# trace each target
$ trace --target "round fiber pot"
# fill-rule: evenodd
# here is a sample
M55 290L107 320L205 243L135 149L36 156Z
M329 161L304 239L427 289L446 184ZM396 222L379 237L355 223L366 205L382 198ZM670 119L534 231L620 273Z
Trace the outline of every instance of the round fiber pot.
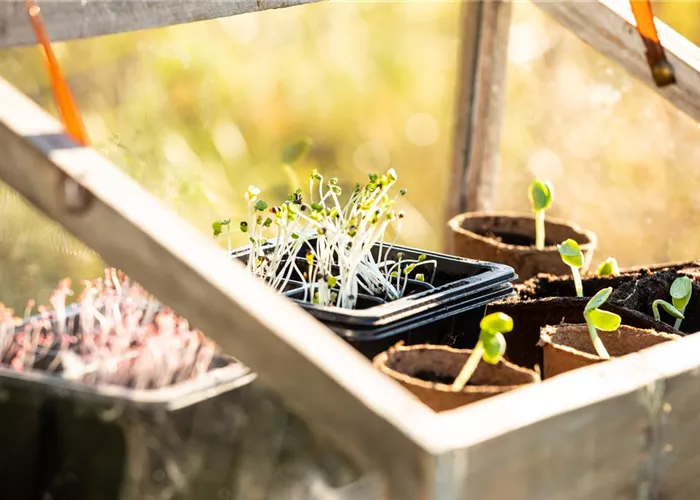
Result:
M373 363L379 370L400 383L434 411L439 412L452 409L512 390L524 385L539 382L539 375L533 371L525 369L504 361L493 365L481 361L467 384L461 392L453 392L450 387L469 357L471 350L461 350L439 345L419 345L409 346L397 345L375 357Z
M542 329L540 342L543 348L544 364L544 379L579 368L605 361L596 354L586 324L562 324L557 326L547 326ZM669 334L622 325L614 332L597 331L611 358L627 355L669 340L680 339L677 335Z
M511 317L515 326L514 332L508 334L505 358L512 363L522 367L533 369L537 366L542 367L543 361L542 348L539 344L542 328L549 325L557 325L565 323L580 323L584 321L583 313L589 298L567 297L550 297L542 299L514 301L504 300L490 303L487 307L485 315L497 312L501 312ZM605 310L618 314L622 319L622 324L637 328L652 329L659 332L678 333L672 326L659 322L640 312L632 310L608 302L604 305ZM473 347L468 345L456 345L456 347Z
M448 240L451 252L456 255L473 259L500 263L508 265L514 268L519 277L518 282L522 282L540 273L567 274L571 269L563 263L556 245L570 238L578 242L584 255L584 265L581 271L585 273L590 265L597 242L595 234L566 221L549 218L545 218L545 247L542 251L535 248L535 220L534 215L503 213L490 214L479 212L459 214L449 221L449 235Z
M684 276L690 277L693 282L690 300L684 312L685 318L681 323L680 331L684 333L694 333L700 331L700 286L698 277L685 272L667 271L660 271L646 276L642 276L635 280L621 285L612 292L608 302L629 309L641 312L649 317L653 317L652 305L655 300L662 299L671 302L670 288L675 279ZM673 325L676 321L661 309L661 320L668 324Z

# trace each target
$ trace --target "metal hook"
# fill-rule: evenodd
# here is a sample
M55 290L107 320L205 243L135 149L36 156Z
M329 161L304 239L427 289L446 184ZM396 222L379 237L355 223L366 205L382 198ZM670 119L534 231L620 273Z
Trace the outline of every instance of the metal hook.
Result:
M630 0L631 9L637 24L637 30L645 44L647 61L651 70L652 76L657 86L661 87L674 84L676 80L673 67L667 59L656 29L650 0Z

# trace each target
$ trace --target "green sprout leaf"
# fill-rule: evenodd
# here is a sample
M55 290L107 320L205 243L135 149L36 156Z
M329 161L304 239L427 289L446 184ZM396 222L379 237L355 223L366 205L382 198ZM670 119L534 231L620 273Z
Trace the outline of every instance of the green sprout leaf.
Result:
M263 200L259 200L255 203L254 208L257 211L263 211L269 207L268 203Z
M613 312L594 309L584 314L586 314L591 322L597 329L605 331L614 331L618 329L621 323L621 317Z
M426 281L425 280L425 275L421 273L420 273L415 276L415 280L422 282Z
M673 317L677 319L684 319L684 314L679 310L671 304L661 299L656 299L652 304L652 309L654 316L657 321L661 321L659 310L659 306L663 309L669 314Z
M513 327L513 321L511 317L503 313L497 312L499 313L493 313L486 316L480 321L480 329L488 334L493 335L500 333L506 333L512 331Z
M554 197L554 189L552 183L547 181L536 180L530 184L529 191L529 197L531 205L533 211L539 211L548 209L552 204Z
M558 250L563 261L572 268L576 268L578 269L582 267L584 261L583 254L578 243L572 239L569 239L558 245Z
M284 148L281 154L281 160L283 164L290 165L298 161L308 153L313 144L313 140L309 138L303 138L291 144Z
M230 219L220 221L216 221L212 223L213 236L216 237L222 234L223 226L228 226L230 223Z
M506 348L506 342L504 337L501 333L497 333L494 335L486 335L482 340L484 350L483 357L484 361L490 364L497 364L500 360L505 352Z
M614 257L610 257L601 263L597 269L596 274L601 277L618 276L620 272L618 264Z
M584 310L584 314L586 314L601 307L607 300L613 291L613 287L608 287L601 290L594 295L589 301L586 305Z
M240 224L240 228L241 232L246 233L248 232L248 222L244 221L243 220Z
M692 292L692 281L687 275L674 280L670 289L670 293L674 307L681 311L685 310L690 300Z

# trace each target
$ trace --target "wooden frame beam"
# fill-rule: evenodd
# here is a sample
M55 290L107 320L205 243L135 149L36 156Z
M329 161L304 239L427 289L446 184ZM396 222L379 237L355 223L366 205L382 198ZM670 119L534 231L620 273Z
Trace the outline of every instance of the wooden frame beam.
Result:
M179 24L237 15L247 13L317 2L323 0L86 0L42 0L36 3L41 7L44 21L52 41L70 40ZM28 20L23 0L0 0L0 48L35 44L36 40Z
M639 79L682 111L694 119L700 122L700 47L695 45L657 18L655 23L658 31L659 37L669 61L675 70L676 84L660 88L654 83L646 58L644 44L636 30L636 24L628 1L612 0L600 0L580 2L572 1L563 2L543 0L533 0L534 4L585 42L607 57L619 64L632 75Z
M493 201L499 152L499 137L502 111L505 93L505 80L507 61L507 52L512 6L509 0L464 2L462 9L462 39L459 59L460 71L458 77L451 179L445 215L447 220L461 212L490 209ZM449 246L450 238L446 238L445 247Z

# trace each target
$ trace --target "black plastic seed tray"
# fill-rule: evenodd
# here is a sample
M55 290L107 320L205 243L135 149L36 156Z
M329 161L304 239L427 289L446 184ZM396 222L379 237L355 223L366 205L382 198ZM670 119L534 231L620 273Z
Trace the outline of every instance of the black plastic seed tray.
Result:
M390 260L398 260L397 253L403 253L404 259L416 259L421 255L425 255L427 260L435 260L437 264L434 276L430 265L413 271L423 273L428 283L432 288L408 295L393 301L385 301L376 305L352 310L335 307L321 306L299 300L304 289L286 291L285 294L289 296L316 318L326 323L339 324L358 327L375 327L386 325L442 307L453 300L465 300L488 292L505 284L510 283L517 278L513 268L506 265L473 260L396 245L388 253ZM232 252L232 256L247 263L249 248L243 248ZM263 248L267 251L272 251L275 243L270 243ZM373 252L376 257L380 249L379 245L375 245ZM300 281L298 276L294 276L293 281ZM386 244L382 252L386 252ZM303 248L300 253L307 252Z

